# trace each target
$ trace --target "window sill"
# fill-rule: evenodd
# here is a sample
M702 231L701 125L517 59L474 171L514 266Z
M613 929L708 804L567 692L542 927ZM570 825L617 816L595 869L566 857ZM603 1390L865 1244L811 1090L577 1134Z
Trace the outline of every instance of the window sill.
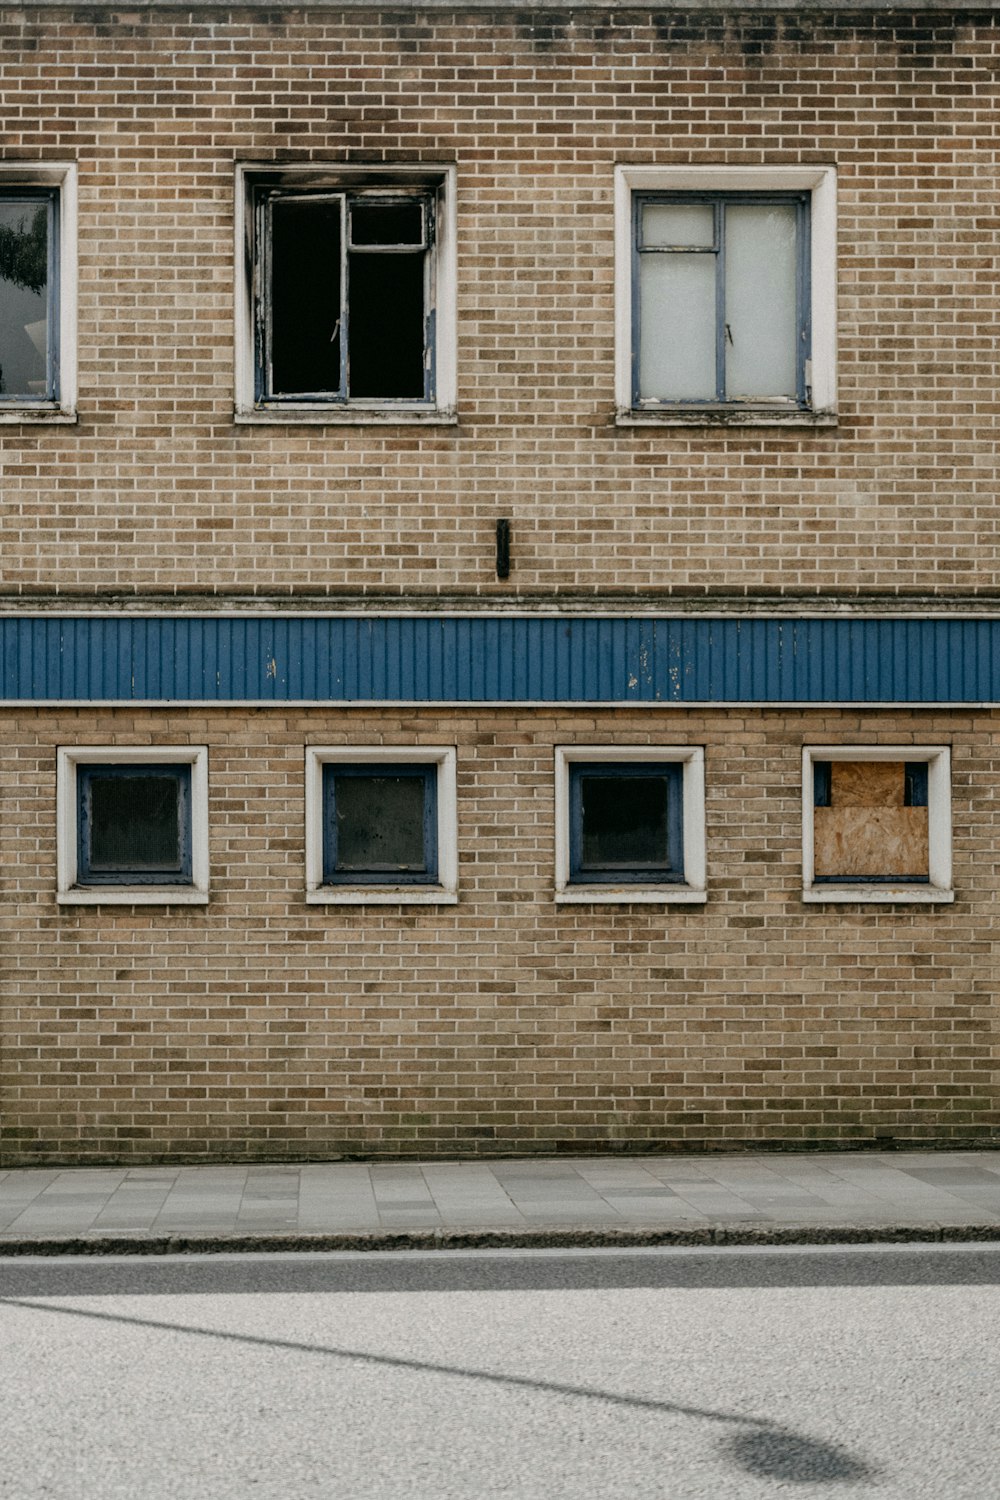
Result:
M707 900L707 892L684 886L643 887L630 885L616 886L595 885L566 888L555 893L556 904L704 904Z
M384 887L366 887L348 886L343 887L325 886L318 889L307 891L305 899L308 904L323 905L431 905L438 906L458 904L458 893L438 887L414 887L406 886Z
M420 425L453 426L458 424L458 413L453 410L419 407L334 407L319 405L300 406L289 404L234 411L235 425L340 425L347 426L416 424Z
M79 419L74 409L50 405L26 405L21 407L2 405L0 409L0 426L21 425L75 425Z
M838 416L836 412L783 411L779 410L718 408L693 409L663 408L646 410L620 411L616 413L615 425L619 427L652 427L659 426L701 428L788 427L826 429L838 427Z
M834 902L847 902L865 904L946 904L954 902L955 890L931 886L899 885L854 885L846 884L842 886L813 887L802 890L802 902L816 904Z
M113 887L77 887L56 893L57 904L64 905L203 905L208 903L209 893L205 890L187 886L162 886Z

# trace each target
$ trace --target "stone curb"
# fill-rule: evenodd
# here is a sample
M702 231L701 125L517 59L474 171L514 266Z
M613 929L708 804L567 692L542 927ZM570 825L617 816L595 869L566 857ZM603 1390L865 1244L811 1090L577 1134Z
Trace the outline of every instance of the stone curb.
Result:
M685 1229L639 1228L605 1229L563 1227L499 1230L452 1229L318 1233L203 1234L102 1234L0 1239L0 1257L121 1256L352 1251L357 1252L497 1249L544 1249L823 1245L1000 1242L1000 1222L985 1224L959 1225L922 1224L864 1225L773 1225L734 1224Z

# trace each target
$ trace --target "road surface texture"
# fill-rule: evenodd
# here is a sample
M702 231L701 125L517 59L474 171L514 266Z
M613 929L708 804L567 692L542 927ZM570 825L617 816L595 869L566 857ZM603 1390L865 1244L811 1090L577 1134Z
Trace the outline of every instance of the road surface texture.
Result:
M885 1500L990 1500L1000 1492L1000 1246L521 1251L21 1259L0 1263L0 1494L7 1500L370 1500L584 1499L588 1497L747 1500L778 1495L870 1497Z

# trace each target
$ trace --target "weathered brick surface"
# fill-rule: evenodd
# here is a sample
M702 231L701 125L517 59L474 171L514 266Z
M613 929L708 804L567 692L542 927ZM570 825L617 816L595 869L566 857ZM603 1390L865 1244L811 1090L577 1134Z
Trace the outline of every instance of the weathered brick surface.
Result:
M714 711L388 711L374 734L370 711L51 711L6 729L3 776L2 869L4 946L9 955L3 1029L4 1161L414 1154L784 1143L987 1140L999 1127L993 924L998 883L1000 720L996 714ZM55 747L62 743L152 743L157 739L210 745L212 900L206 909L60 908L55 905ZM460 904L451 908L314 907L304 901L304 743L456 743L459 751ZM803 906L801 895L801 743L875 743L890 733L899 744L952 742L956 904L939 907ZM706 744L709 899L706 907L558 906L553 901L553 744Z
M727 591L996 589L995 462L1000 291L992 270L998 215L996 14L738 17L605 12L177 11L26 9L0 11L0 153L4 159L77 159L80 171L80 422L78 428L4 431L2 590L369 592ZM623 430L613 427L612 169L620 163L834 163L840 171L840 427L834 431ZM232 424L234 161L456 162L460 277L459 425L453 429L238 428ZM514 519L514 573L508 586L492 577L492 529L497 514Z

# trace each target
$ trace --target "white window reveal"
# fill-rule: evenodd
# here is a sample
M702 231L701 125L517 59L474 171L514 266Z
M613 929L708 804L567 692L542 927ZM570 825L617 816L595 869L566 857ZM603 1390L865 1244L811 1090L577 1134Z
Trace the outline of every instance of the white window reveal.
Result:
M835 267L833 171L815 169L619 168L617 178L617 384L620 421L662 421L695 424L832 420L834 405Z

